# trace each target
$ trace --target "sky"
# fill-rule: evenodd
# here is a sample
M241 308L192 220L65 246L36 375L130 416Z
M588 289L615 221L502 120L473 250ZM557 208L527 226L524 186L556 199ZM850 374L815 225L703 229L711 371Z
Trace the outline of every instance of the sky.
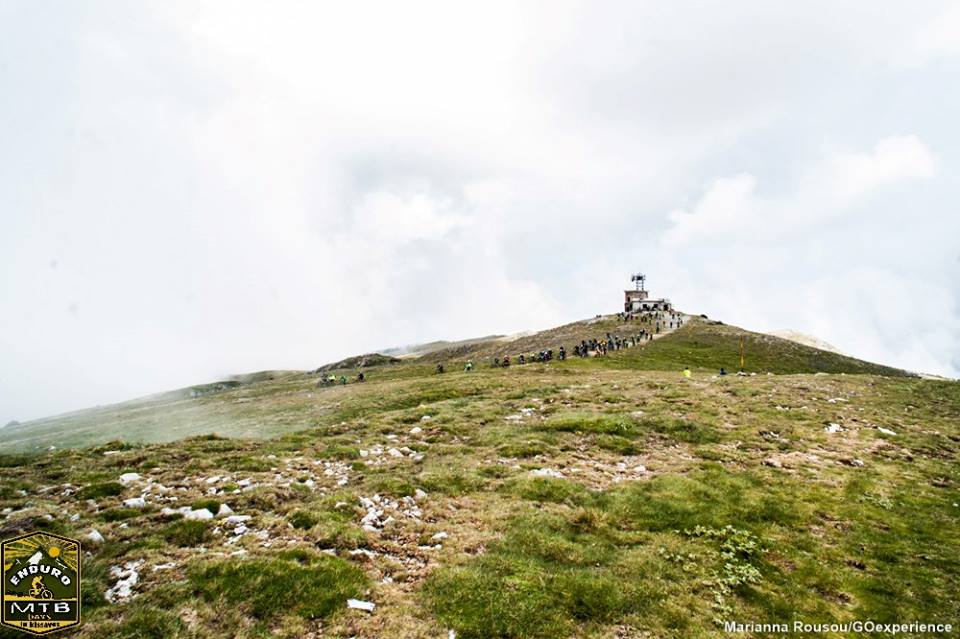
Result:
M620 309L631 273L645 272L652 295L669 297L680 309L759 331L793 329L816 336L857 357L928 373L960 375L960 3L928 0L664 2L150 2L7 0L0 7L0 422L21 421L263 369L310 368L358 353L413 343L540 329Z

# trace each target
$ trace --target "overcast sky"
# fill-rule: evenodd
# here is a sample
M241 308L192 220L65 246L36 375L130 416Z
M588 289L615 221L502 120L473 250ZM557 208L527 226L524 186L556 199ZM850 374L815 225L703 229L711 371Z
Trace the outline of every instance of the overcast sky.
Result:
M931 1L540 2L80 2L5 0L0 12L0 422L33 418L266 368L305 368L386 346L542 328L619 309L631 272L644 271L654 294L668 296L682 309L761 331L790 328L814 335L862 358L953 377L960 371L960 3Z

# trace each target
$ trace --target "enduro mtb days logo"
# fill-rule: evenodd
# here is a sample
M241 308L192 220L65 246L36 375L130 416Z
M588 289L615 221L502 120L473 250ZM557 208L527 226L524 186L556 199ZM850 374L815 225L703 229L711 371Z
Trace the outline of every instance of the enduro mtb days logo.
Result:
M45 634L80 624L80 543L75 540L44 532L36 532L3 541L0 545L2 560L2 625L38 635Z

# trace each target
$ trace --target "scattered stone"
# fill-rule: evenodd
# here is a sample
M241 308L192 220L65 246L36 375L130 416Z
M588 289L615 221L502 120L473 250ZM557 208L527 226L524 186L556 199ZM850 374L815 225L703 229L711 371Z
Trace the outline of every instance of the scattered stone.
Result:
M431 540L434 541L440 541L449 537L448 533L444 532L439 532L433 535L432 534Z
M89 541L95 544L101 544L105 542L105 540L101 533L97 530L93 529L85 536Z
M110 567L110 575L117 580L113 587L107 590L104 597L111 603L116 603L130 599L133 594L133 587L139 582L139 574L138 569L143 564L142 560L131 562L127 562L123 567L117 566Z
M123 501L123 506L130 508L144 508L146 505L146 500L142 497L136 497L134 498L130 498Z
M540 476L560 478L565 478L564 474L559 471L549 468L542 468L538 469L532 470L531 469L530 474L536 476Z
M414 427L408 432L411 434L415 435L420 433L424 430L423 429L419 427Z
M829 423L825 428L824 426L824 431L828 433L835 433L845 431L838 423Z
M132 482L141 480L141 475L135 472L131 472L122 474L119 478L120 483L127 484Z
M763 465L769 466L775 468L782 468L782 463L778 459L772 458L768 458L762 461Z
M228 517L234 514L234 512L226 503L221 503L218 511L216 515L217 518L223 518Z
M898 434L894 431L883 427L877 427L877 430L883 434L891 436L895 436Z
M425 423L431 421L432 417L429 415L424 415L420 418L420 422Z
M214 518L214 515L206 508L201 508L203 509L190 510L184 514L184 519L189 520L210 520Z
M354 609L363 610L369 612L373 612L376 606L374 603L355 599L347 599L347 605L348 609Z

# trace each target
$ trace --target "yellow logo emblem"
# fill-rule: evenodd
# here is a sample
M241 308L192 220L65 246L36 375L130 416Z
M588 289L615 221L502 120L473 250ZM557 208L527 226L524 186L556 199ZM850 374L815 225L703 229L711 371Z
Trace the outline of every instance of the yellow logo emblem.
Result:
M45 532L35 532L3 541L0 545L2 560L3 597L2 625L38 635L45 634L80 624L80 542Z

